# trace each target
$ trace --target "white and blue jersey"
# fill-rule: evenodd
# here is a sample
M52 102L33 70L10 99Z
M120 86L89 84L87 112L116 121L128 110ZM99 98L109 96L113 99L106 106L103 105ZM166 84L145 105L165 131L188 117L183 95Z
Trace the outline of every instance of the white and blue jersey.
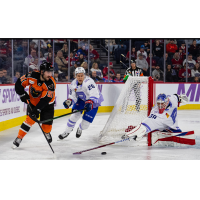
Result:
M158 130L162 131L168 129L174 131L172 132L176 131L181 132L181 131L178 125L177 116L178 98L176 95L170 95L168 96L169 100L169 104L162 114L159 114L158 106L156 105L153 107L150 114L142 123L148 130L147 132Z
M74 79L70 85L69 90L70 88L70 92L69 99L72 99L74 105L78 100L78 98L85 102L86 101L90 99L91 100L94 102L93 107L94 108L99 107L104 100L103 97L96 84L91 78L86 76L86 77L83 82L82 85L78 85L78 83L77 79Z
M73 105L72 109L75 110L80 110L84 109L85 103L85 101L90 100L91 100L95 103L93 103L93 108L92 110L88 112L84 112L83 119L87 121L88 122L92 123L95 117L98 110L98 108L104 100L102 95L94 81L89 77L86 76L86 77L83 82L82 85L79 85L77 79L73 80L70 86L70 92L69 99L72 99ZM68 127L72 127L72 129L75 125L75 122L72 121L77 119L73 119L68 121ZM77 116L78 119L80 116L79 114L73 114L72 118ZM83 113L81 112L80 112L81 114Z

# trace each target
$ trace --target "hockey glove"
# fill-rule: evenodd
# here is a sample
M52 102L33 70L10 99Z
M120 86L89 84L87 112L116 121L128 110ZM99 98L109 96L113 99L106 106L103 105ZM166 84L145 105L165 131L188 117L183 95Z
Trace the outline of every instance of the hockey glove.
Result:
M88 112L92 110L93 108L93 101L91 100L87 100L85 103L84 110L85 108L86 112Z
M178 95L179 97L180 103L187 103L189 101L187 96L184 94L180 95Z
M33 110L29 111L29 117L33 120L37 122L38 122L37 118L39 118L40 110L35 108Z
M68 99L64 101L63 104L66 109L68 109L72 104L72 99Z
M20 95L20 97L21 101L27 104L27 100L30 100L30 98L27 92L25 90L24 94Z

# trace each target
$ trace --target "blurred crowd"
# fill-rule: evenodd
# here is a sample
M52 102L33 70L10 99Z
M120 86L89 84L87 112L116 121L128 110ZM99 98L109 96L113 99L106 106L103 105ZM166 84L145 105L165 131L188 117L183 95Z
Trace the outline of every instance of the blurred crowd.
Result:
M164 40L160 39L152 40L152 55L150 52L150 40L135 39L131 39L131 52L129 52L129 39L105 39L93 40L77 39L54 39L54 43L52 39L17 39L13 40L4 39L0 39L0 84L6 84L15 83L19 77L31 71L38 70L41 63L48 60L54 67L54 77L57 82L66 82L74 80L75 76L75 69L80 66L84 68L87 75L91 77L95 82L123 82L124 72L129 66L129 57L138 68L142 69L144 76L150 76L150 58L152 58L152 69L151 74L155 81L163 81L165 75L165 82L186 82L186 45L184 39L172 39L166 40L166 53L164 56ZM199 82L200 72L200 39L190 39L188 42L188 67L187 71L188 75L188 82ZM107 59L108 53L112 59L110 59L109 68ZM100 56L103 51L105 56ZM164 61L166 68L164 71ZM69 65L71 69L67 69Z

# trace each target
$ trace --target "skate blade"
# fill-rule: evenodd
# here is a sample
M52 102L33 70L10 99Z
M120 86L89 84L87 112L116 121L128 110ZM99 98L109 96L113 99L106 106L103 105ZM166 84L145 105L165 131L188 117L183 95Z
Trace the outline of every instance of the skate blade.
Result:
M13 144L12 149L16 149L18 147L14 145Z

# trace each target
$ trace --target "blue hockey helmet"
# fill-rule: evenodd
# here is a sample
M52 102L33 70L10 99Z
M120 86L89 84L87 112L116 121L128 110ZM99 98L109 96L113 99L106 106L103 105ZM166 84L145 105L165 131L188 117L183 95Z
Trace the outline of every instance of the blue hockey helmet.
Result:
M159 113L162 114L168 105L169 103L169 98L163 93L162 93L158 95L157 100L156 102L159 110Z

